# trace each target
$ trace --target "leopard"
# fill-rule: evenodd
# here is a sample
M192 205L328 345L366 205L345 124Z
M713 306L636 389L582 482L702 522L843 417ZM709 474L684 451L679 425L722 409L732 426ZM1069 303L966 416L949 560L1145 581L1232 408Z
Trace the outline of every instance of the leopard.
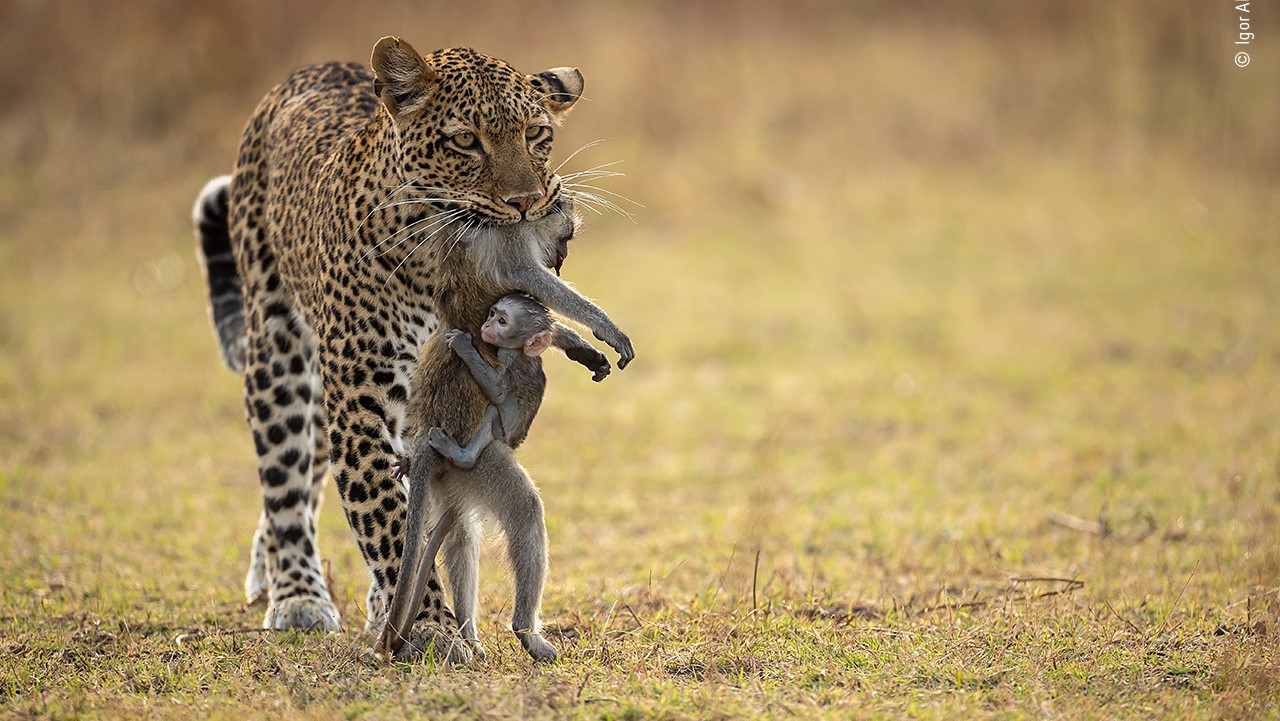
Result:
M408 479L399 470L410 432L406 411L419 352L438 327L440 308L456 301L449 273L485 274L485 263L449 264L461 252L484 241L486 230L524 223L544 233L530 253L544 271L559 268L577 224L563 222L571 192L549 162L556 130L582 96L585 79L576 67L558 67L531 75L471 48L446 48L423 54L403 39L387 36L376 42L369 63L331 62L297 68L269 91L254 110L242 133L232 173L211 180L197 195L193 218L217 339L224 364L243 378L245 407L263 500L244 585L247 602L266 601L263 628L335 632L342 624L318 549L317 520L326 478L333 477L347 523L369 574L364 631L376 639L382 632L396 587L406 534ZM412 648L454 664L473 659L433 567L414 618ZM611 327L592 330L627 360L634 353L626 336Z

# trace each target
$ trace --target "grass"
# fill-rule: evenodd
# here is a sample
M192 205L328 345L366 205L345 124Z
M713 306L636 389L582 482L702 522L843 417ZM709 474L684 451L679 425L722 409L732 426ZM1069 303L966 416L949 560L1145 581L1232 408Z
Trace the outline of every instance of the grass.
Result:
M282 10L246 31L249 5L176 19L158 8L73 13L56 4L11 11L27 46L80 48L101 35L100 63L30 66L30 85L4 63L0 220L0 712L16 718L786 718L1259 718L1280 716L1280 331L1274 323L1280 284L1275 78L1261 46L1247 76L1218 56L1217 15L1176 4L1085 11L1050 22L984 5L916 18L876 4L840 14L801 5L789 26L763 5L730 18L693 9L592 5L575 9L568 41L541 20L524 44L513 20L448 13L457 31L444 32L398 4L351 21L336 3L298 20ZM637 363L598 386L567 363L549 363L550 392L522 458L544 490L553 560L543 616L564 653L558 665L535 669L504 630L511 596L496 542L484 548L481 633L491 658L467 670L372 661L359 631L366 576L330 488L320 536L345 626L341 635L264 634L239 592L259 502L235 378L218 365L185 213L204 178L225 169L251 104L286 67L321 57L360 57L388 25L422 47L467 41L530 68L574 61L586 72L590 98L561 137L557 156L601 135L615 139L574 159L574 170L619 159L628 175L608 187L642 202L636 221L592 216L565 274L609 310L637 343ZM184 52L173 58L158 40L169 27ZM72 111L86 94L101 117Z

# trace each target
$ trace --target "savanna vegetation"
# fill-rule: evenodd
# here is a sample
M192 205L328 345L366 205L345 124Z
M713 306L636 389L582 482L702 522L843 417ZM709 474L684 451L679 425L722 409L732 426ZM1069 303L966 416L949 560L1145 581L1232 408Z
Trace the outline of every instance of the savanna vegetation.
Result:
M1275 718L1280 712L1280 38L1273 7L1252 2L1256 39L1237 47L1239 3L1168 0L1057 3L711 2L340 3L9 0L0 5L0 713L15 718L1108 718ZM596 139L564 168L622 171L600 183L627 213L593 214L564 271L632 334L639 359L598 386L571 364L551 359L549 397L521 457L543 489L553 556L544 616L564 654L555 666L535 668L505 630L509 589L496 543L485 547L481 601L489 659L465 670L374 661L360 632L367 577L330 488L320 533L345 631L335 636L260 633L262 608L245 607L240 588L260 502L237 378L219 365L189 226L189 206L206 178L230 170L240 129L260 96L293 66L334 58L363 59L383 34L400 34L421 49L466 44L530 70L573 63L587 75L587 96L556 140L559 160Z

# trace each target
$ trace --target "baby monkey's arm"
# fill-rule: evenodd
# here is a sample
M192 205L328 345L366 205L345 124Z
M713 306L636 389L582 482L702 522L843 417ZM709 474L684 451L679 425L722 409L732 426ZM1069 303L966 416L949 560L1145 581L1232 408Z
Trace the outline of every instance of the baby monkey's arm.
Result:
M555 322L553 328L553 345L562 350L569 359L579 363L594 372L592 380L599 382L609 375L611 368L609 361L605 354L594 347L575 331L559 322Z
M470 334L455 328L446 334L446 343L464 363L479 386L493 404L500 404L504 401L509 390L509 385L501 373L485 361L473 344Z

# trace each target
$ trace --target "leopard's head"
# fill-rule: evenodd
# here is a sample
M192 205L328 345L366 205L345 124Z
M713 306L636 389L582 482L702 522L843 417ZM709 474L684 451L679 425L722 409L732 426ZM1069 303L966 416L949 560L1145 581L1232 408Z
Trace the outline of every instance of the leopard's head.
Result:
M483 223L498 225L539 218L555 207L561 191L561 181L548 163L556 128L581 96L585 80L576 68L556 68L532 75L522 74L506 62L465 48L444 49L423 56L403 40L386 36L373 47L372 66L376 77L374 89L392 121L403 174L402 182L436 201L442 208L464 211Z

